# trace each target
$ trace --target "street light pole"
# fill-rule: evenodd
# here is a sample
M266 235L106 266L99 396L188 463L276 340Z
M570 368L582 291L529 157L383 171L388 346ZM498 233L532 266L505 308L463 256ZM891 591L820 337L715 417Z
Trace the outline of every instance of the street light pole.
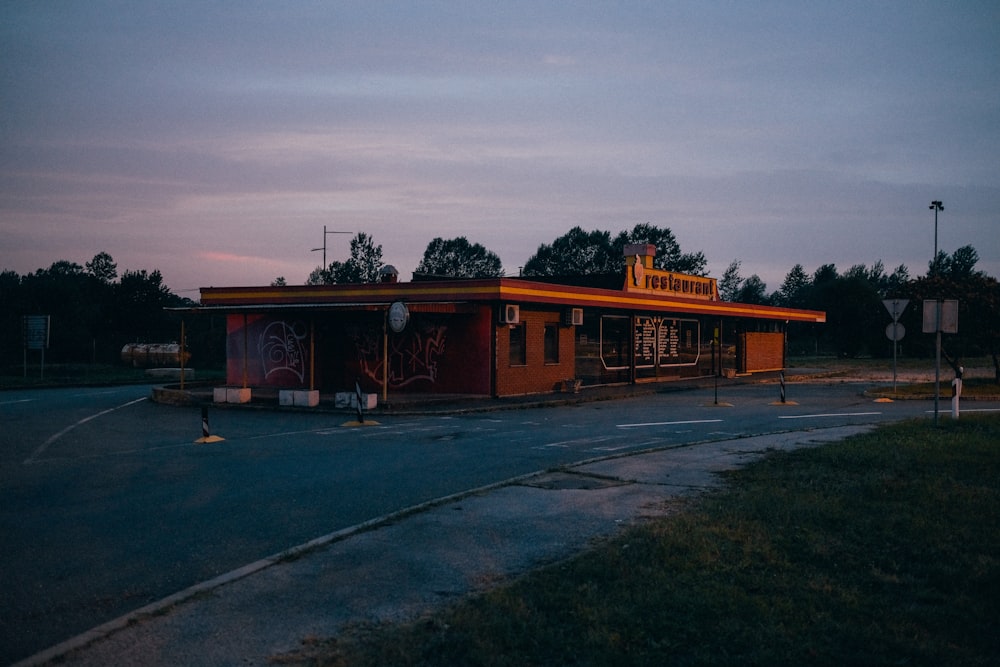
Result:
M943 210L943 205L941 201L937 200L931 202L929 208L935 212L934 244L934 254L932 262L932 269L934 273L937 273L938 256L938 212Z
M350 234L353 232L345 231L328 231L326 225L324 225L323 232L323 243L322 247L313 248L309 251L317 251L322 250L323 254L323 261L322 268L325 272L327 268L327 263L326 259L327 257L326 248L327 246L326 239L329 234Z
M940 377L941 333L941 300L936 298L935 303L936 361L935 366L935 392L934 415L934 426L938 425ZM938 212L944 209L941 201L936 200L931 202L929 208L935 211L934 256L931 268L932 272L936 276L938 272Z

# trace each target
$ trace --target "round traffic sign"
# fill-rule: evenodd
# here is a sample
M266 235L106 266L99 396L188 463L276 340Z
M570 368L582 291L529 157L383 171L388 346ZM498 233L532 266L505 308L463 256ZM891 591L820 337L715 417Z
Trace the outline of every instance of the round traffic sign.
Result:
M905 329L903 325L898 322L888 324L885 331L886 336L889 340L896 341L902 340L905 335Z

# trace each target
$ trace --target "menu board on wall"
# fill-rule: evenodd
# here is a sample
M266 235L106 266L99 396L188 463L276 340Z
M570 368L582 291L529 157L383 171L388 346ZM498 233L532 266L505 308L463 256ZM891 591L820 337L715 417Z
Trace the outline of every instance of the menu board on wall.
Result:
M660 322L658 341L658 348L659 364L664 365L675 363L679 355L679 347L680 339L678 323L676 320L665 320Z
M644 368L691 365L697 362L700 352L698 347L700 338L699 322L695 320L637 316L634 320L634 335L633 348L636 368Z
M651 317L637 317L635 321L635 338L634 342L635 364L637 368L652 367L655 363L658 350L657 321Z

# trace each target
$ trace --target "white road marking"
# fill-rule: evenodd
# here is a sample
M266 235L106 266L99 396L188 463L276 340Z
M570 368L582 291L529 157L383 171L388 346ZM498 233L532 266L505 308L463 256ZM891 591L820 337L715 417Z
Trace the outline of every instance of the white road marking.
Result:
M18 400L4 401L0 402L0 405L8 405L21 403L32 402L38 399L16 399Z
M574 445L586 445L600 443L608 440L615 439L616 436L601 436L603 437L583 438L559 441L535 447L535 449L550 448L567 448Z
M707 419L705 420L692 420L676 421L654 422L640 423L622 424L618 424L617 427L623 429L648 427L655 426L678 425L697 424L708 423L718 423L724 421L721 419Z
M32 463L54 442L70 431L79 426L92 420L115 411L147 400L147 397L142 397L118 406L110 408L84 418L69 426L52 436L33 452L31 456L22 463L28 465Z
M859 416L869 416L880 415L883 413L875 411L877 412L840 413L809 414L803 415L784 415L777 417L780 419L797 419L820 418Z

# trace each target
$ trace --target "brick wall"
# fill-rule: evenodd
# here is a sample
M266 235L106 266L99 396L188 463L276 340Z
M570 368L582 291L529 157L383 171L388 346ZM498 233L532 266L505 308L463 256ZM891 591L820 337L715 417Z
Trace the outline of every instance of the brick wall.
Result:
M509 325L496 325L496 392L498 396L551 392L559 389L563 380L573 378L575 374L575 344L574 327L561 325L562 311L528 311L521 309L520 320L525 325L526 362L524 366L510 366ZM544 357L544 330L546 324L557 325L559 340L559 363L546 365Z
M743 372L755 372L775 370L780 370L784 368L784 335L780 333L747 332L742 334L739 347L738 371Z

